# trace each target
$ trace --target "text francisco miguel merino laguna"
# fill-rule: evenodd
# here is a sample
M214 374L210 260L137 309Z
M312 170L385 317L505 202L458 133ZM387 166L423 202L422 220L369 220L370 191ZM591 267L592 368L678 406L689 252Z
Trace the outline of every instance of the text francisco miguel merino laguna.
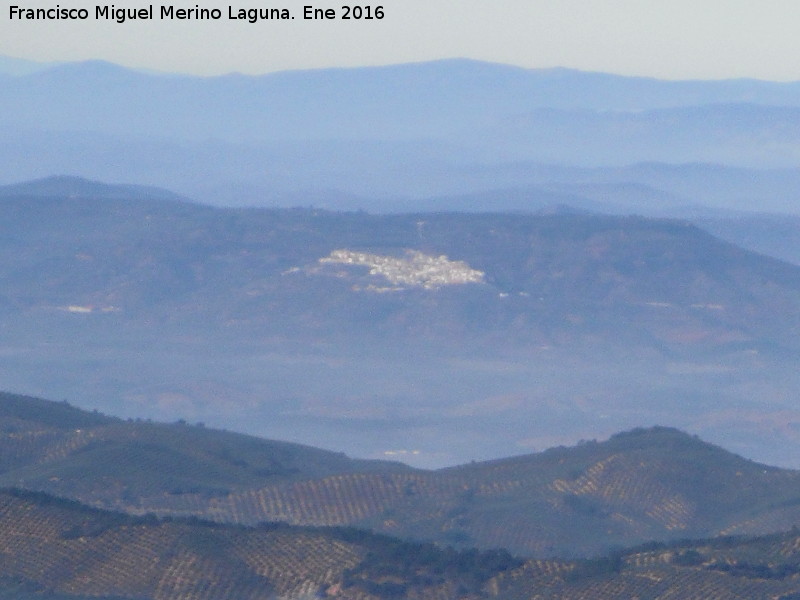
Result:
M15 5L9 7L9 19L17 21L34 20L106 20L121 23L131 20L218 20L224 17L230 20L241 20L254 23L260 20L295 19L288 8L240 8L228 6L227 11L217 8L201 8L198 4L190 8L177 7L173 5L160 5L156 11L152 4L145 7L133 8L123 8L112 5L95 6L93 10L85 8L73 8L57 5L52 8L32 8ZM340 17L336 9L328 8L323 9L304 5L301 18L306 19L334 19L338 18L377 19L383 18L383 6L340 7L345 11ZM353 12L358 7L358 16Z

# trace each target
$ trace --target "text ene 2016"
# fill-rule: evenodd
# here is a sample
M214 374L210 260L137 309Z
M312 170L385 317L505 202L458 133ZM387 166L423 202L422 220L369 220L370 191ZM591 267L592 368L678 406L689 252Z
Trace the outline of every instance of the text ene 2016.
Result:
M360 20L379 20L384 18L384 6L355 6L343 5L340 9L341 16L337 15L336 9L332 8L316 8L312 6L304 6L303 18L308 20L325 19Z

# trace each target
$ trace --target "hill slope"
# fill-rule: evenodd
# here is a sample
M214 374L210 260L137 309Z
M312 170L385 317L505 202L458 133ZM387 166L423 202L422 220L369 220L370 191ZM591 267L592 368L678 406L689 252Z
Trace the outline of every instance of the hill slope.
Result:
M345 598L427 598L456 597L471 598L486 597L481 588L488 579L522 563L503 552L458 554L353 531L313 530L275 526L248 529L197 522L160 522L154 519L135 519L118 514L95 511L46 496L12 491L0 491L0 594L14 586L33 597L74 596L171 600L182 598L201 600L231 599L306 598L324 594Z
M185 200L178 195L167 190L141 185L118 185L108 184L79 177L61 176L52 176L44 178L15 184L0 186L0 198L48 198L59 197L72 199L85 198L100 198L112 200L127 200L133 202L139 202L151 200L172 201L178 201Z
M321 596L353 600L392 598L414 600L503 598L508 599L658 599L690 600L713 597L722 600L767 598L789 600L800 594L800 540L796 532L761 538L731 538L665 546L654 544L586 561L544 560L521 561L502 551L487 552L440 550L428 545L411 544L354 530L327 530L268 525L250 529L191 521L157 521L92 510L51 497L16 491L0 491L0 596L20 600L152 599L165 600L216 600L284 598L288 600Z
M0 327L0 372L5 388L45 397L79 399L82 406L124 416L197 422L379 458L402 452L418 466L442 466L600 437L644 423L660 423L686 429L771 464L795 465L798 437L793 399L800 375L794 367L800 346L800 268L734 247L682 221L575 214L402 214L333 213L311 209L251 210L221 209L153 197L131 200L131 189L50 181L67 187L56 196L43 195L42 185L10 190L0 201Z
M505 344L530 346L602 336L608 339L624 335L627 343L679 345L695 340L712 345L768 339L777 344L795 346L800 325L800 269L728 245L681 221L587 215L420 214L385 216L305 210L226 210L144 198L131 201L129 188L88 187L92 193L46 195L40 184L27 192L6 189L0 202L0 246L7 256L0 271L3 288L0 306L8 317L19 314L58 321L58 313L83 310L107 315L96 323L177 325L198 330L201 320L210 331L222 327L253 336L283 334L298 339L326 339L359 330L369 336L481 343L502 337Z
M0 395L0 486L16 486L49 490L58 495L93 503L126 504L129 509L139 506L145 498L190 494L208 499L277 482L286 482L352 473L409 471L404 465L383 461L353 460L342 454L290 443L264 440L249 436L180 423L168 424L116 419L82 411L66 404L7 394Z
M343 475L292 484L280 484L212 500L202 510L197 495L156 499L143 507L166 515L200 510L204 517L251 524L263 520L281 520L296 524L359 525L400 536L462 546L503 547L527 556L584 556L653 539L664 540L736 533L761 533L785 530L800 522L800 474L747 461L673 430L657 429L615 436L607 442L431 472Z
M0 486L12 485L56 494L94 505L140 514L198 516L219 521L252 525L264 521L280 521L298 525L355 525L399 536L467 547L505 547L519 554L539 556L580 556L647 541L741 533L756 534L786 530L800 522L800 473L757 464L670 428L631 431L603 442L433 471L414 470L395 463L352 460L334 453L186 425L120 421L46 401L3 395L0 404Z
M717 598L721 600L768 599L792 600L798 593L797 532L762 538L725 538L695 543L683 542L667 546L652 544L587 561L571 563L551 560L531 561L519 569L501 574L490 582L492 591L509 600L537 598L552 600L627 600L634 598L653 600L672 598L679 600Z

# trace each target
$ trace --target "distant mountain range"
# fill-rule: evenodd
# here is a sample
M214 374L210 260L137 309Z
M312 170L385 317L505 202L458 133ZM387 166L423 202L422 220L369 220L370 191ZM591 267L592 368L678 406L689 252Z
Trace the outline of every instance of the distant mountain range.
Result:
M232 142L257 141L348 139L394 140L432 138L498 123L509 117L523 116L538 109L572 112L589 111L597 115L708 106L750 107L751 114L758 114L758 107L800 107L800 83L774 83L751 80L673 82L560 69L533 70L468 60L446 60L433 62L380 67L283 72L259 76L230 75L217 77L149 74L98 61L59 65L24 76L6 76L0 101L3 107L13 106L19 111L4 124L18 127L62 131L80 131L201 141L215 138ZM59 90L58 99L48 93ZM211 110L216 118L205 118Z
M25 74L0 74L0 127L6 143L0 153L0 181L13 182L62 173L109 181L133 181L165 187L201 201L221 205L302 206L379 211L426 210L428 198L449 197L515 188L571 186L577 178L605 184L612 208L622 196L626 212L648 210L648 193L641 203L628 193L631 183L653 186L657 197L674 196L681 204L796 212L798 188L800 84L744 80L672 82L557 69L534 70L462 60L383 67L290 72L258 76L231 75L207 78L145 73L99 62L57 65ZM514 208L525 210L539 201L534 195ZM445 209L459 210L456 200ZM583 174L562 168L584 168Z

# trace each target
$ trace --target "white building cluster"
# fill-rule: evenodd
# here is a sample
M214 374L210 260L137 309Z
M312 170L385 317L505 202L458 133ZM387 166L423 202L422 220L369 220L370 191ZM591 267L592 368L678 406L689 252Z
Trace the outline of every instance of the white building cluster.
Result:
M406 250L404 257L399 257L371 254L343 249L333 250L330 255L319 260L320 264L343 264L369 267L369 275L382 276L397 289L405 287L422 287L426 289L436 289L444 286L474 283L484 283L484 273L471 267L463 261L450 261L446 255L433 256L414 250Z

